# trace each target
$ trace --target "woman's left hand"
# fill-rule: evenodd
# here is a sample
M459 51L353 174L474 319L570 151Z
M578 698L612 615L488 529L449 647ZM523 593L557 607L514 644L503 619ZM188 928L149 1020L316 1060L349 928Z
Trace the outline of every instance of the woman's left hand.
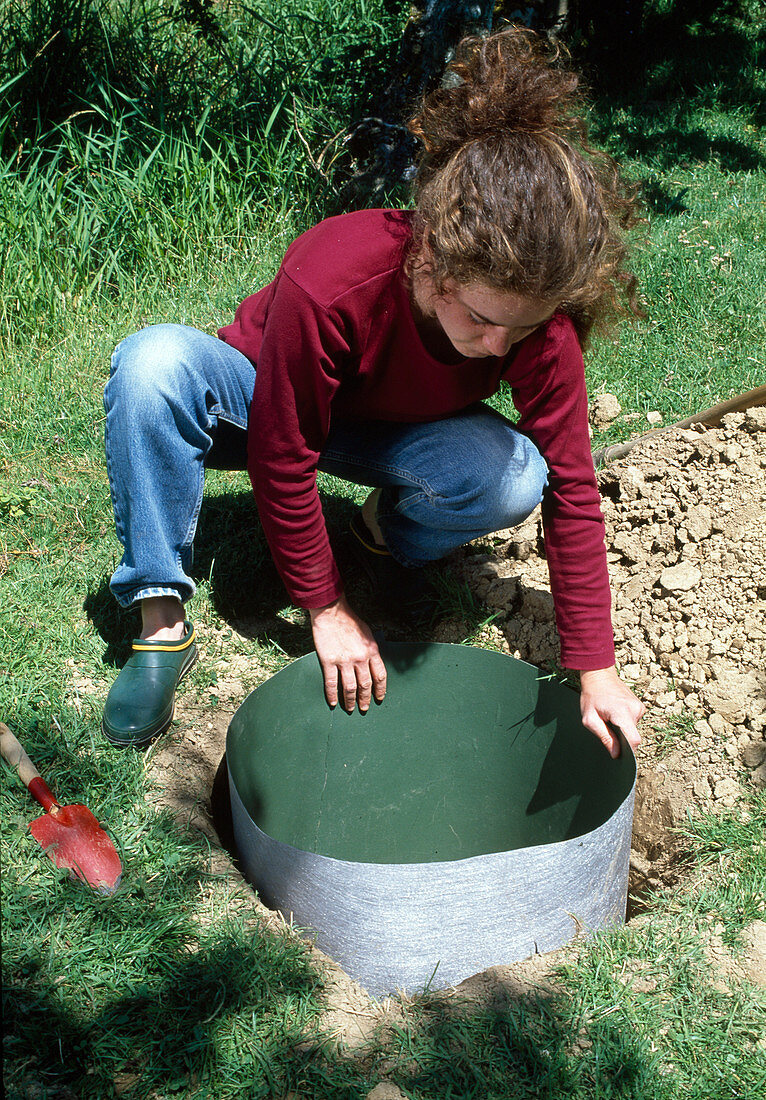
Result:
M619 739L611 726L619 728L632 748L636 749L641 739L637 726L646 709L644 705L618 676L615 666L603 669L580 672L581 689L580 698L581 717L584 726L594 734L605 746L613 758L618 757L620 752Z

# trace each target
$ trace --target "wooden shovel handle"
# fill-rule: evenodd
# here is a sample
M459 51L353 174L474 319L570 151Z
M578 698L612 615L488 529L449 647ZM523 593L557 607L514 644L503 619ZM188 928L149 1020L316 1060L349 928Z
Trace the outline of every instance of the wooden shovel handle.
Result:
M698 424L710 427L718 426L726 413L743 411L766 404L766 384L669 425L645 432L622 444L615 444L596 450L593 454L593 460L596 467L605 462L608 463L626 456L634 447L648 439L666 434L671 431L686 428Z
M59 805L42 778L39 772L18 740L5 723L0 722L0 754L17 773L30 792L47 811Z

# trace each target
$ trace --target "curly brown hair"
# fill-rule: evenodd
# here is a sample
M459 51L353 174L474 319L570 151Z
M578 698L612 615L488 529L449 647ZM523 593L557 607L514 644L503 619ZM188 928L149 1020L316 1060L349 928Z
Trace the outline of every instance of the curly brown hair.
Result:
M625 184L613 159L589 144L579 76L565 67L566 53L527 29L512 26L489 36L463 39L440 88L427 95L407 125L422 145L414 187L416 206L413 253L415 264L427 254L429 273L440 293L448 279L462 285L479 284L542 301L557 301L573 321L583 344L594 324L620 313L642 314L637 302L635 277L624 267L627 249L624 231L637 222L635 190Z

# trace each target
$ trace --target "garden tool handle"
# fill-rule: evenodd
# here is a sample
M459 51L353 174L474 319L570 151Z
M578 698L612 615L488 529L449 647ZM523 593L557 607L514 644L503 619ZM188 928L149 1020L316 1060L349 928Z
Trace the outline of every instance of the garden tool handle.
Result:
M48 811L54 810L59 805L21 744L5 723L0 722L0 755L14 768L32 796Z

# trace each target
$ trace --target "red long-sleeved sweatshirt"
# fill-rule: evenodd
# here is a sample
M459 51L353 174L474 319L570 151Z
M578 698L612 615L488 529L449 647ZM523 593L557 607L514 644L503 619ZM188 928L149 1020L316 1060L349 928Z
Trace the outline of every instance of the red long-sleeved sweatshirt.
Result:
M377 419L405 422L429 421L447 417L496 392L503 380L509 383L519 416L518 427L532 438L549 465L549 485L543 505L545 543L564 666L581 670L608 667L614 660L604 529L589 442L585 378L581 351L571 320L559 313L501 358L465 359L453 365L439 362L424 348L413 318L402 265L411 240L411 214L403 211L367 210L328 219L302 235L289 248L274 282L241 303L232 324L218 331L221 338L244 353L256 366L256 381L249 425L249 469L263 526L275 561L293 601L306 608L323 607L341 595L342 583L329 543L316 487L316 467L332 418Z

